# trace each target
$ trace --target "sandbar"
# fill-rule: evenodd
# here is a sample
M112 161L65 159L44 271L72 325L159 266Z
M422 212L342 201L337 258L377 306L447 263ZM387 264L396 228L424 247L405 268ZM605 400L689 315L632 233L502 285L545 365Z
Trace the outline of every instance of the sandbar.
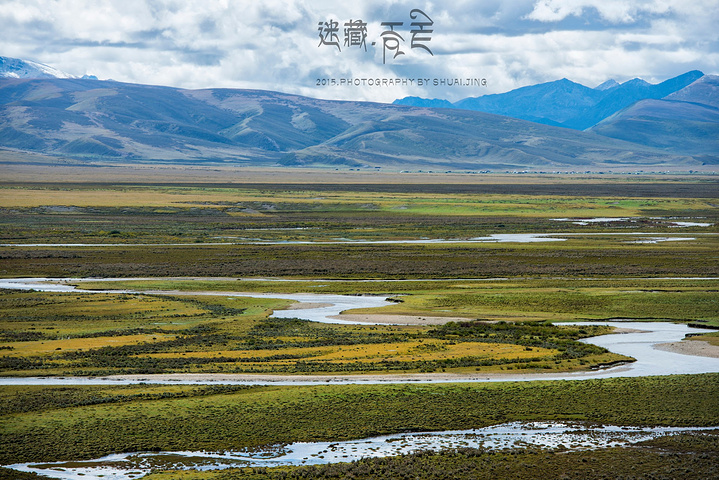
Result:
M719 358L719 346L710 343L704 340L684 340L680 341L653 345L655 349L688 355L708 357L715 358Z
M331 316L329 318L350 322L373 324L404 325L442 325L451 322L465 322L475 320L471 318L457 317L421 316L381 314L339 314L341 315Z

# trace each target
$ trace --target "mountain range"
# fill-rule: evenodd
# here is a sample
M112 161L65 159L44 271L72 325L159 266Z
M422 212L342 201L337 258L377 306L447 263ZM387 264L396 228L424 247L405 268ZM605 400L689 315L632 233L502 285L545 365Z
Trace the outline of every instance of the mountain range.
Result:
M702 77L704 73L694 70L656 85L637 78L620 84L613 80L608 80L594 89L566 79L519 88L505 93L466 98L453 103L438 99L424 99L417 97L408 97L392 102L398 105L455 108L499 114L546 124L581 130L588 129L601 121L638 101L648 99L660 99L680 90Z
M636 101L620 112L603 119L588 132L496 114L464 109L323 100L269 91L230 89L185 90L176 88L74 78L23 78L19 75L0 79L0 148L8 152L32 152L56 157L69 157L88 162L155 163L229 163L235 165L270 165L366 168L464 170L634 167L692 165L719 163L716 77L698 75L690 71L682 80L669 84L673 92L658 99ZM557 100L557 109L566 119L571 118L571 102ZM569 92L582 90L570 81L558 81ZM594 89L597 95L622 88L610 84L604 89ZM689 82L683 89L674 86Z
M666 151L680 151L692 155L698 159L704 158L710 163L716 163L716 159L719 154L719 76L706 75L684 88L659 99L647 99L639 101L594 125L589 131L613 138L627 140L644 145L660 148Z

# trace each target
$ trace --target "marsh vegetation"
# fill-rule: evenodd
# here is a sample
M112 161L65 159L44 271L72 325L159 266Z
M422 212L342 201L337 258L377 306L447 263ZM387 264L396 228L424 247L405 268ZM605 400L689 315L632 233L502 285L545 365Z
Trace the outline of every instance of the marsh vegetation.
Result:
M0 260L1 276L94 276L103 277L168 276L290 276L308 278L454 278L537 275L598 276L718 276L716 255L719 229L715 181L635 184L611 181L599 185L585 182L555 186L501 185L423 187L426 193L418 195L418 185L253 185L223 186L76 184L10 184L0 189L0 242L5 243ZM549 244L402 244L362 245L362 240L470 239L496 233L579 233L564 242ZM678 234L675 221L698 221L709 225L691 228L694 240L645 245L625 236L596 236L600 233ZM556 218L608 217L620 220L579 226ZM331 244L338 239L351 239L355 244ZM291 241L315 242L310 244L270 244ZM635 196L644 190L648 197ZM87 248L76 244L95 244Z
M0 338L5 349L0 361L3 375L87 375L169 373L273 373L456 372L522 369L530 371L570 370L629 359L576 340L610 331L606 326L556 326L540 322L507 323L463 322L436 327L337 325L320 324L303 320L272 319L267 317L271 310L289 302L280 300L236 297L182 296L94 293L63 293L0 291Z
M552 326L548 322L623 318L688 322L719 327L719 279L719 267L719 198L715 179L678 179L635 182L610 178L551 184L532 181L478 185L345 184L327 185L269 184L214 185L77 183L3 184L0 189L0 277L155 277L140 281L83 283L83 288L176 291L166 294L0 291L0 373L19 376L173 372L314 373L568 371L627 359L577 340L607 331L600 326ZM468 385L359 385L300 387L190 386L0 387L0 463L93 458L116 451L249 449L298 441L354 439L395 432L472 428L515 420L567 420L626 425L719 426L717 374L647 378ZM150 478L397 478L422 470L428 478L537 477L562 472L571 478L597 478L609 471L623 475L716 476L716 435L675 437L634 449L563 454L527 450L513 453L467 450L286 470L154 474ZM270 312L290 306L290 300L189 294L219 292L382 294L397 300L391 307L353 313L467 318L440 326L332 325L269 318ZM565 241L541 243L461 243L473 238L502 233L559 233ZM368 244L361 241L425 239L457 239L455 244ZM690 240L636 244L636 232L645 237L686 237ZM600 217L610 220L581 225L556 218L585 219ZM676 221L702 224L679 228Z

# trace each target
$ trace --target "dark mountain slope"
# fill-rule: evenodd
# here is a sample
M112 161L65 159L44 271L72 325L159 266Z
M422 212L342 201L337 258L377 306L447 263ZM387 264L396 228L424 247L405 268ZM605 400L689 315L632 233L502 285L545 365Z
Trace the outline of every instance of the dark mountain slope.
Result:
M453 104L458 108L497 114L548 124L561 125L568 120L574 117L581 111L596 104L603 96L603 92L570 81L566 79L521 88L505 93L464 99Z
M642 100L593 127L592 131L605 136L627 140L662 149L669 152L681 154L691 154L706 163L719 163L719 86L719 76L705 76L687 87L660 100Z
M566 79L524 87L504 93L467 98L450 105L457 108L509 116L548 125L561 126L583 131L638 101L646 99L660 99L689 85L703 76L701 71L691 71L656 85L651 84L639 79L634 79L621 84L614 81L607 81L595 88L590 88ZM422 107L448 106L441 104L442 100L429 100L416 97L408 97L394 102L395 104Z
M656 85L651 84L639 79L631 80L607 91L599 102L577 114L575 117L564 122L564 126L581 130L589 128L625 108L639 101L647 99L660 99L689 85L704 75L700 71L691 71Z
M549 126L486 113L463 110L421 108L372 103L329 101L265 91L223 89L189 90L104 81L73 79L0 79L0 147L98 161L195 163L200 162L228 162L245 165L290 165L457 169L548 167L563 167L609 165L671 165L696 163L688 155L664 152L596 134Z

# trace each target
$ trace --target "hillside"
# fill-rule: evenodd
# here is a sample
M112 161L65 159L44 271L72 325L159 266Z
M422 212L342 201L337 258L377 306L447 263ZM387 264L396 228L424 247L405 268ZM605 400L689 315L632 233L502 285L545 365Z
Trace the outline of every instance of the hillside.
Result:
M321 100L267 91L224 89L191 90L83 79L7 79L0 79L0 148L84 159L90 161L192 163L204 162L252 165L379 167L398 169L417 168L452 170L506 169L640 165L689 165L701 162L686 155L665 152L588 132L580 132L487 113L462 110L422 108L370 103Z
M661 99L688 86L702 77L703 73L699 71L691 71L655 85L636 78L620 84L613 80L605 82L593 89L566 79L523 87L505 93L466 98L444 107L455 108L498 114L550 125L561 126L578 130L585 130L638 101L649 99ZM441 100L429 100L416 97L408 97L393 102L398 105L419 106L437 106Z
M668 152L687 153L702 159L704 163L719 164L719 76L708 75L661 100L642 100L603 121L591 129L595 133L614 138L628 140L663 149Z

